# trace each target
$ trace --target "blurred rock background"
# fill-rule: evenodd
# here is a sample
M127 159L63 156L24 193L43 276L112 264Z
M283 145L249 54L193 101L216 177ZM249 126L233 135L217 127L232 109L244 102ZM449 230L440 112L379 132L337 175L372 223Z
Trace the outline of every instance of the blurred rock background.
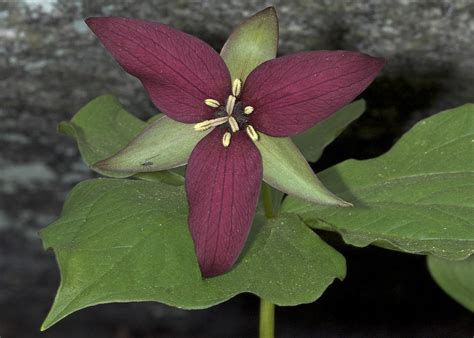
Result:
M258 302L251 296L242 296L210 310L187 312L152 303L108 305L85 310L68 318L47 332L40 334L38 328L53 299L59 276L52 253L43 252L37 232L58 217L67 192L79 181L94 176L82 162L74 143L56 132L57 123L71 118L78 109L94 97L106 93L116 94L128 110L144 119L156 113L138 82L119 68L84 24L83 17L99 15L118 15L159 21L196 35L219 49L232 29L247 16L271 4L276 7L280 18L280 54L313 49L344 49L360 51L387 58L388 64L376 82L362 95L368 102L368 112L330 146L316 168L321 169L347 158L370 158L384 152L420 118L474 100L474 0L409 1L405 0L344 1L340 0L259 1L255 0L195 1L16 0L4 1L0 2L0 333L1 337L161 337L248 337L256 335ZM469 313L444 295L431 280L424 266L424 258L383 251L373 248L364 250L340 247L348 260L348 279L343 283L335 283L316 304L278 310L277 331L280 337L363 337L367 336L388 337L469 337L474 331Z

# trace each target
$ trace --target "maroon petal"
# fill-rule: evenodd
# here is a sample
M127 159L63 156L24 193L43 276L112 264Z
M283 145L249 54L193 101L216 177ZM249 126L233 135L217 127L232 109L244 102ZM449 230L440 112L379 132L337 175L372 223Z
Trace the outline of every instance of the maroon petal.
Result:
M213 109L204 104L205 99L212 98L223 103L230 91L230 77L228 69L220 55L202 40L162 24L140 20L116 17L87 18L86 23L123 68L128 72L141 80L151 99L161 112L178 121L186 123L195 123L213 116Z
M208 277L219 275L231 269L242 251L251 226L257 205L262 177L262 162L260 154L257 148L244 132L233 133L230 146L226 149L222 144L223 129L217 128L197 144L190 157L186 173L186 189L189 206L189 224L198 260L203 276Z
M384 64L384 60L360 53L344 51L316 51L298 53L265 62L253 71L246 80L241 100L247 105L253 106L255 109L251 116L250 123L258 130L272 136L287 136L300 133L332 114L350 102L366 88L374 79Z

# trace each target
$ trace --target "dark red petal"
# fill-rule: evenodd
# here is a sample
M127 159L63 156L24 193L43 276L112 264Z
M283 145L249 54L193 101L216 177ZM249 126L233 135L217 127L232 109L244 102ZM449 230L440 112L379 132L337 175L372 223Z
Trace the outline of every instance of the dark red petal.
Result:
M242 100L245 105L250 105L254 107L250 122L256 129L272 136L288 136L303 132L349 103L367 87L374 79L384 64L384 60L360 53L344 51L315 51L298 53L265 62L253 71L248 77L242 93Z
M159 110L175 120L186 123L198 122L213 116L213 109L204 105L204 99L213 98L223 103L230 91L231 82L228 69L220 55L204 42L197 38L162 24L140 20L116 17L87 18L86 22L108 50L126 71L140 79L153 102Z
M241 131L232 135L231 144L227 149L222 144L223 129L217 128L197 144L189 159L186 174L186 189L189 206L189 216L188 221L202 275L208 277L219 275L230 270L238 258L246 241L255 212L258 200L262 177L262 162L260 154L257 148L245 133Z

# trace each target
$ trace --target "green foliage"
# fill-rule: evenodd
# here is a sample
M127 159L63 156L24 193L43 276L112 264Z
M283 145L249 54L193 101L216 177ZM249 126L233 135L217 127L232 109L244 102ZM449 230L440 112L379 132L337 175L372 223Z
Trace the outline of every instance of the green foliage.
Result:
M437 115L419 123L386 154L376 159L361 161L347 161L325 171L320 176L323 183L338 195L355 204L354 208L333 208L315 205L290 196L285 200L280 217L267 221L259 215L256 219L246 248L239 262L231 272L215 278L204 280L200 276L186 222L186 202L180 175L167 171L135 174L147 181L102 179L83 182L75 188L68 199L61 218L42 232L45 247L51 247L55 251L61 271L61 284L54 304L43 326L47 328L74 311L100 303L150 300L190 309L212 306L243 292L251 292L279 305L292 305L314 301L335 278L343 279L345 272L345 259L304 225L339 232L348 243L359 246L373 244L410 253L430 253L429 264L435 280L454 298L471 310L472 303L470 287L472 259L460 262L448 262L433 256L456 259L468 257L474 250L472 178L473 174L472 148L474 105L467 105ZM93 101L79 112L71 122L60 124L61 131L77 139L83 158L88 164L111 155L141 131L147 125L125 112L114 97L104 96ZM266 178L282 174L284 186L298 194L315 194L324 187L317 181L289 138L267 138L263 135L259 143L267 170ZM321 149L341 130L335 130L339 123L328 122L323 132L328 137L316 148L307 148L307 156L319 156ZM291 168L290 164L300 168L290 175L284 174ZM269 166L267 155L271 153L274 158ZM348 114L347 123L356 115ZM297 173L304 169L303 176Z
M313 205L290 196L285 201L281 210L298 214L305 223L314 228L339 232L347 243L360 247L372 244L411 253L428 253L442 258L455 259L466 258L474 252L474 195L473 191L474 179L473 141L474 127L474 105L470 104L443 112L420 122L401 139L389 152L378 158L364 161L348 160L323 172L319 176L325 186L342 198L354 204L353 208L336 209Z
M82 157L85 163L90 166L96 162L105 158L109 157L121 149L145 127L145 123L124 110L117 98L110 95L104 95L96 98L90 102L76 113L70 122L61 122L58 127L60 132L75 139L77 143ZM116 177L116 173L112 172L98 170L96 171L106 176Z
M183 188L156 182L147 182L136 180L96 179L83 182L74 188L67 200L60 219L41 232L45 248L54 248L61 273L61 283L54 304L43 325L43 330L75 311L93 305L112 302L145 301L156 301L186 309L196 309L208 307L224 301L240 293L250 292L278 305L293 305L311 302L318 298L335 278L343 279L345 275L345 261L342 255L325 243L294 215L288 215L266 221L262 216L255 220L247 245L238 263L230 273L204 280L200 274L187 225L187 212Z
M257 66L266 61L276 57L278 45L278 20L276 12L273 7L268 7L249 18L236 28L229 37L222 49L221 54L229 69L233 80L237 78L244 82L247 77Z
M454 299L472 312L474 312L474 255L462 261L452 261L431 256L427 256L427 261L429 270L433 278L444 291Z
M184 180L181 175L167 171L141 173L134 175L134 172L118 171L103 169L93 166L96 162L110 157L123 148L147 126L147 124L125 111L118 100L118 99L110 95L104 95L96 98L90 102L76 113L70 122L61 122L58 127L60 132L76 140L82 157L85 163L95 171L105 176L119 178L133 175L137 178L158 181L162 181L171 184L183 184Z
M96 98L79 111L70 122L61 122L60 131L76 139L83 159L94 170L106 176L120 178L132 176L147 180L161 180L170 184L184 184L182 176L169 171L158 171L184 165L197 142L208 132L196 132L191 124L185 124L174 121L165 116L146 123L126 112L115 97L107 95ZM347 204L329 192L318 180L302 155L289 138L274 138L262 134L257 144L264 162L264 180L276 188L286 193L294 195L316 203L345 206ZM313 145L309 140L310 135L316 138L319 132L316 128L311 129L302 142L302 149L314 157L317 152L321 153L323 148L339 130L330 117L326 123L327 127L320 133L325 135L324 141ZM334 121L340 121L339 116L353 115L347 112L358 112L362 103L358 103L349 108L335 114Z
M324 149L328 145L343 131L345 127L362 114L365 109L365 100L358 100L343 108L325 120L304 133L291 138L273 138L260 133L260 140L256 144L262 156L264 164L264 180L276 189L272 189L275 202L274 209L279 211L282 192L295 196L314 203L332 205L351 206L327 190L318 179L305 160L314 162L318 160Z
M352 122L361 116L365 110L366 105L364 100L358 100L346 106L305 132L292 137L293 142L297 145L308 162L316 162L321 156L325 147L331 143L336 137L340 135L345 128Z
M474 194L472 189L474 180L473 136L474 130L474 105L466 105L437 115L419 123L386 154L376 159L361 161L349 160L324 171L318 180L305 160L316 161L326 146L364 112L364 100L354 102L303 134L291 138L274 138L261 134L257 145L262 155L264 166L264 181L289 195L279 211L282 193L273 194L273 201L269 199L276 217L267 219L258 213L245 249L236 265L229 273L209 279L201 278L187 224L187 210L182 175L169 171L156 171L185 165L194 145L207 133L195 133L191 125L175 122L166 117L158 116L145 123L126 112L113 96L100 96L78 112L70 122L61 122L59 130L75 139L85 162L100 174L116 178L133 177L141 180L97 179L84 182L74 188L67 200L60 218L41 232L45 248L54 249L61 272L61 283L54 303L42 327L43 331L66 316L80 309L102 303L138 301L156 301L186 309L206 308L224 301L240 293L249 292L278 305L294 305L315 301L332 282L345 277L345 260L337 251L325 243L307 226L339 232L347 243L359 246L372 244L405 252L429 254L428 265L434 278L446 292L470 310L474 309L473 282L473 258L453 262L444 259L463 259L474 253ZM232 33L221 52L233 78L245 79L256 66L276 56L278 41L278 20L271 6L247 20ZM339 208L324 205L349 206L342 199L353 203L355 207Z
M351 205L340 199L325 188L317 178L313 171L303 156L290 138L286 137L276 138L260 133L260 137L256 144L262 156L264 181L280 191L299 197L311 202L326 205L349 206Z
M95 163L93 167L102 170L115 173L116 177L121 173L125 176L129 176L134 173L143 172L154 172L177 167L185 165L192 151L198 142L211 131L195 131L192 124L186 124L175 121L165 116L151 122L134 138L122 149L112 156L102 161Z
M184 185L184 176L179 173L172 171L161 171L157 172L149 172L137 173L132 177L146 181L161 182L168 184L177 186Z

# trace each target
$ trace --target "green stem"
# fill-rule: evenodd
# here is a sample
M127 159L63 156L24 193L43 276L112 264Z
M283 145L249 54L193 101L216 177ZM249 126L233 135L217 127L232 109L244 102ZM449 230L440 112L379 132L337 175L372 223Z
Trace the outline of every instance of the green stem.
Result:
M275 305L263 299L260 299L260 313L259 334L259 338L274 338L274 332L275 310Z
M265 215L268 219L274 217L272 194L272 193L271 189L269 185L265 183L263 183L262 188L262 201L264 209Z
M259 334L259 338L274 338L275 314L275 305L262 298L260 300L260 311ZM272 194L271 188L265 183L263 183L262 188L262 201L264 209L265 215L268 219L274 217Z

